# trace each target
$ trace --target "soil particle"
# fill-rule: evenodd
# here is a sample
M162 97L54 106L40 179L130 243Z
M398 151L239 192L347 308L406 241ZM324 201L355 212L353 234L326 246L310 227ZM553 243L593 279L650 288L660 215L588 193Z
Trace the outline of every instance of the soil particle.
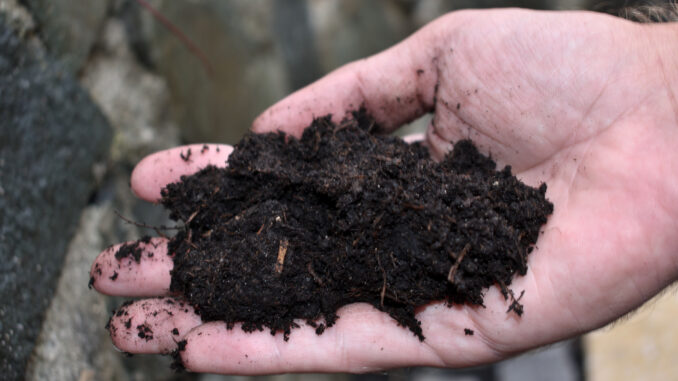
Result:
M176 328L175 328L170 332L174 335L179 335L179 330Z
M185 350L187 344L187 340L182 340L177 343L177 348L170 354L173 360L170 366L175 372L181 372L185 370L181 357L180 352Z
M148 244L151 238L150 236L144 236L139 240L132 243L127 243L122 245L116 253L115 258L120 261L124 258L131 257L135 262L139 263L143 252L143 247L141 247L141 243Z
M464 334L470 336L474 335L474 331L471 329L465 328L464 330Z
M192 153L190 147L185 154L182 151L180 154L181 159L186 162L188 162L190 159Z
M134 302L131 300L128 301L124 302L115 312L114 314L116 317L127 316L130 314L128 312L126 308Z
M210 166L162 190L162 203L170 210L172 219L184 221L184 228L171 238L168 246L174 262L170 291L184 296L204 321L224 321L230 329L239 321L246 332L268 328L272 333L283 332L286 340L297 319L308 321L320 335L337 321L337 309L349 303L366 302L387 313L423 341L424 335L414 309L440 299L452 304L483 305L483 290L498 284L511 304L508 310L522 313L522 307L508 288L514 275L527 272L527 258L554 206L545 198L546 184L536 189L523 184L512 175L510 166L497 171L495 161L480 154L470 140L459 141L441 163L433 161L423 144L407 144L397 137L373 135L370 131L380 131L374 120L360 110L336 126L329 116L314 120L299 139L279 133L249 134L235 147L224 170Z
M147 340L145 341L149 341L153 339L153 331L145 324L141 324L136 327L138 332L138 337Z
M110 277L109 278L110 280L115 281L117 279L118 275L117 271L114 271L113 275Z

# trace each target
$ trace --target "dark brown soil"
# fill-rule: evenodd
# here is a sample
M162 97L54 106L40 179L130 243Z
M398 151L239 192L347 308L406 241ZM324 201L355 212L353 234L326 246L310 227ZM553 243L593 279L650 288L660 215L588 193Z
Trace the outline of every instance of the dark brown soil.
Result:
M120 260L127 257L130 257L139 263L142 254L144 250L140 245L142 243L149 243L151 238L150 236L145 236L139 240L132 243L127 243L122 245L118 250L115 255L116 259Z
M249 134L236 146L225 169L209 167L164 189L162 202L171 212L171 217L184 222L186 227L170 240L169 249L174 261L170 291L183 295L205 321L221 320L231 327L239 321L246 332L266 328L288 336L296 318L304 320L320 334L338 320L337 309L349 303L364 302L388 313L422 340L424 336L414 312L417 307L441 300L451 304L483 305L483 290L497 284L509 300L508 309L522 314L522 306L507 287L516 273L523 275L527 269L527 258L554 206L545 199L546 184L537 189L526 186L512 176L510 166L496 172L494 161L480 154L469 140L458 141L443 162L432 161L425 146L405 143L399 138L372 134L380 128L363 112L357 112L337 126L327 117L316 119L299 140L276 132L264 135ZM133 249L122 256L137 256Z

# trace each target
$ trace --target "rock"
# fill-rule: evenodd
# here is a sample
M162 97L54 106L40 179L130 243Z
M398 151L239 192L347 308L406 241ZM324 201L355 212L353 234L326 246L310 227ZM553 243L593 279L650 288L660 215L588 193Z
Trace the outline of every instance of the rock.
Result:
M84 1L58 0L21 0L29 9L40 28L39 33L51 55L62 60L65 66L75 73L82 67L98 34L108 8L108 0Z
M144 380L157 381L175 379L169 366L170 358L157 356L128 357L115 350L104 327L111 310L121 304L124 299L106 297L87 288L91 263L101 250L108 245L138 238L144 234L156 234L152 229L144 232L116 216L115 211L131 219L155 225L169 225L164 209L136 199L129 188L129 176L134 165L148 153L178 145L177 129L168 116L169 100L166 82L138 62L131 50L122 19L112 16L106 21L95 49L82 70L81 81L103 112L113 128L113 144L105 166L101 170L103 179L82 216L78 231L70 246L62 273L28 368L27 380Z
M67 246L77 225L81 210L86 204L94 183L93 164L105 157L110 137L110 129L105 119L86 93L80 87L67 69L48 58L32 44L18 38L0 15L0 211L0 319L0 373L9 380L22 378L26 362L41 325L44 311L51 299Z
M513 358L506 360L494 365L499 379L503 381L537 381L541 380L564 381L572 381L581 380L582 371L581 364L577 362L575 353L580 345L574 340L564 342L560 342L542 350L532 352Z
M102 231L109 230L114 221L111 202L86 208L81 217L78 232L70 244L58 284L56 293L47 312L44 324L26 373L26 381L41 380L66 381L87 379L92 380L104 380L123 379L125 374L122 364L122 356L114 348L104 327L108 319L109 309L106 302L106 297L87 288L90 267L99 252L103 250L108 243L103 240Z
M273 23L273 29L275 38L279 47L279 51L285 62L288 75L290 90L296 90L318 79L321 75L317 54L314 44L315 39L311 29L308 9L306 0L279 0L274 2Z
M25 39L36 30L35 22L29 12L22 6L17 3L17 0L0 0L0 13L3 17L5 22L21 39Z
M402 7L391 1L369 0L308 0L312 29L316 37L316 44L322 69L327 72L345 63L366 57L385 49L398 42L414 31Z
M150 72L136 61L136 57L130 50L124 25L119 19L111 18L105 23L100 40L97 44L98 48L92 56L83 70L82 83L107 117L114 130L114 136L109 162L132 167L145 156L153 152L173 147L178 144L178 129L169 116L169 93L166 82L160 77Z
M197 54L193 53L183 44L178 36L170 32L146 12L141 12L145 21L153 25L148 45L151 50L151 57L160 74L167 79L172 97L172 109L180 125L182 137L189 142L217 141L235 144L250 126L254 118L267 107L285 95L289 90L285 61L279 53L272 30L274 2L263 0L235 0L226 2L217 0L196 0L189 2L165 1L153 2L158 10L190 39L204 54L211 66L211 70L202 64Z

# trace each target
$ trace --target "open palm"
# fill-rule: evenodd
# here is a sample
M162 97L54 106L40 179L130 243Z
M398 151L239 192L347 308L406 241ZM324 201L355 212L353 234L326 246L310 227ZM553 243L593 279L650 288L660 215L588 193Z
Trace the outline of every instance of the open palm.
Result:
M431 111L435 114L425 138L434 155L441 158L459 138L470 138L501 165L510 164L520 179L531 185L548 184L547 196L556 206L529 260L527 276L515 278L512 289L526 292L521 300L526 312L522 317L506 313L508 305L496 286L485 293L485 307L429 305L417 312L426 339L423 343L387 315L365 304L342 307L338 323L319 337L310 326L294 330L288 343L266 332L246 333L217 322L203 324L191 308L161 297L135 302L111 320L111 337L118 348L135 353L168 353L183 339L188 340L181 359L193 371L247 374L320 371L366 371L416 365L439 366L466 366L495 361L520 352L595 329L632 310L678 278L678 93L678 53L656 49L664 30L591 13L552 13L512 10L456 12L440 18L400 44L380 54L346 66L273 106L255 121L254 131L284 130L298 135L313 117L331 113L339 117L363 104L388 131ZM168 296L172 263L162 238L148 244L140 262L114 259L115 247L103 252L93 266L94 286L105 294L133 296ZM188 163L180 158L181 147L149 156L133 171L132 186L138 196L156 202L163 186L210 163L223 166L231 147L211 145L205 150L195 145ZM152 335L139 335L139 327L149 327ZM466 327L476 332L472 337L463 334Z

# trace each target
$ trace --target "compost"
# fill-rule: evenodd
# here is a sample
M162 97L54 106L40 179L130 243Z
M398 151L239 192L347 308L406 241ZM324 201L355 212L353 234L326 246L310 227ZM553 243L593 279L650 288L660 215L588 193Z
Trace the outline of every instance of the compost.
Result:
M483 290L498 284L507 300L508 312L522 313L522 306L509 287L514 275L527 272L527 259L554 207L545 197L546 183L535 189L520 182L507 166L497 171L495 162L479 152L470 140L459 140L442 162L433 161L425 145L407 143L397 137L377 134L379 126L361 109L335 125L330 116L315 119L299 139L282 133L248 134L236 145L225 169L210 166L162 189L162 204L171 211L171 218L183 222L183 228L169 241L169 252L174 262L170 290L188 301L204 321L224 321L229 328L240 322L244 331L268 329L273 333L283 332L286 340L299 318L321 333L337 321L339 307L356 302L369 303L424 340L423 332L415 315L416 308L437 301L455 304L483 305ZM137 257L133 247L129 246L123 256ZM181 155L184 160L192 160L190 153ZM140 329L138 334L147 337L150 333Z

